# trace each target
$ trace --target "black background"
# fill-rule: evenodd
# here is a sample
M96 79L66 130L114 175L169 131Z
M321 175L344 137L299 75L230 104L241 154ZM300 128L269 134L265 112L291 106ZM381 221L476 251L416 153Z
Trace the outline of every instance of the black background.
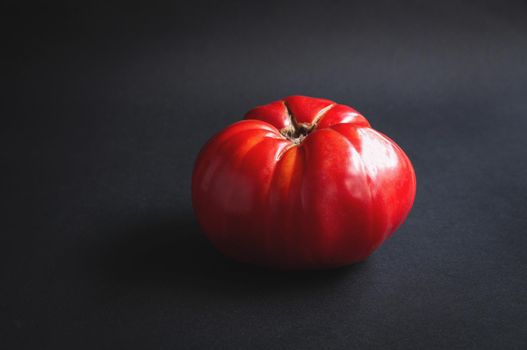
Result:
M7 4L2 11L3 63L0 152L2 161L2 220L0 238L0 348L29 349L314 348L496 348L526 348L527 144L527 7L526 1L464 2L336 2L229 3L193 1L186 4L101 4L77 6L64 4ZM191 210L190 177L195 156L207 138L242 116L251 107L293 94L323 97L354 106L368 118L373 126L398 141L414 163L418 181L416 203L405 225L365 263L333 271L285 273L239 265L219 256L201 234Z

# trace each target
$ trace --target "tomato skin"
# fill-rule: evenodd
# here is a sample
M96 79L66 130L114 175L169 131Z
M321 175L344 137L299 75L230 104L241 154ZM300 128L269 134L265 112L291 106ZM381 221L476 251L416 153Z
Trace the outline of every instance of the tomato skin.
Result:
M192 180L192 196L194 211L203 230L214 246L224 254L239 261L283 269L321 269L343 266L364 260L403 223L411 208L415 197L416 181L411 162L402 150L389 138L371 128L367 120L354 109L328 100L299 96L293 96L253 109L246 114L245 120L232 124L210 140L202 149L195 164ZM292 127L310 129L306 137L292 140L283 135Z

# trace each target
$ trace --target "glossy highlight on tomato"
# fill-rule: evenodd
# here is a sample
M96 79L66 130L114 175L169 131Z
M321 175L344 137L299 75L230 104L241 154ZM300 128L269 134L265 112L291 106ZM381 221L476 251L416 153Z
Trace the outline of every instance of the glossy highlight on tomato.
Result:
M292 96L250 110L243 120L230 125L210 140L202 149L195 164L192 179L192 196L194 211L203 230L214 246L224 254L238 261L282 269L321 269L343 266L364 260L400 226L407 216L413 204L416 187L415 174L410 160L396 143L371 127L367 119L353 108L329 100L302 96Z

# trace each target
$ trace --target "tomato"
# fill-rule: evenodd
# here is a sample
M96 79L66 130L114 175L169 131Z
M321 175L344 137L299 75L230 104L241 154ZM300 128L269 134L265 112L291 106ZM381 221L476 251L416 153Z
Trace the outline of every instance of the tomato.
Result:
M337 267L364 260L403 223L411 208L415 197L416 181L411 161L396 143L381 133L371 128L367 119L354 109L328 100L301 96L292 96L253 109L247 113L244 119L229 126L211 139L202 149L195 164L192 179L192 197L194 210L201 227L214 246L224 254L238 261L284 269L320 269Z

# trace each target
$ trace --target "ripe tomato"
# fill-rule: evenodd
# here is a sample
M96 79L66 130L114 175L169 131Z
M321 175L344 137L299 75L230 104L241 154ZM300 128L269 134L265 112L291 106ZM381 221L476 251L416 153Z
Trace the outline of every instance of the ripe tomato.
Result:
M405 220L413 204L416 186L415 174L411 163L403 151L391 139L371 128L369 122L354 109L328 100L301 96L291 96L279 101L255 108L247 113L244 120L231 125L210 140L202 149L195 164L192 180L192 192L193 206L201 227L215 247L226 255L239 261L285 269L319 269L336 267L364 260Z

